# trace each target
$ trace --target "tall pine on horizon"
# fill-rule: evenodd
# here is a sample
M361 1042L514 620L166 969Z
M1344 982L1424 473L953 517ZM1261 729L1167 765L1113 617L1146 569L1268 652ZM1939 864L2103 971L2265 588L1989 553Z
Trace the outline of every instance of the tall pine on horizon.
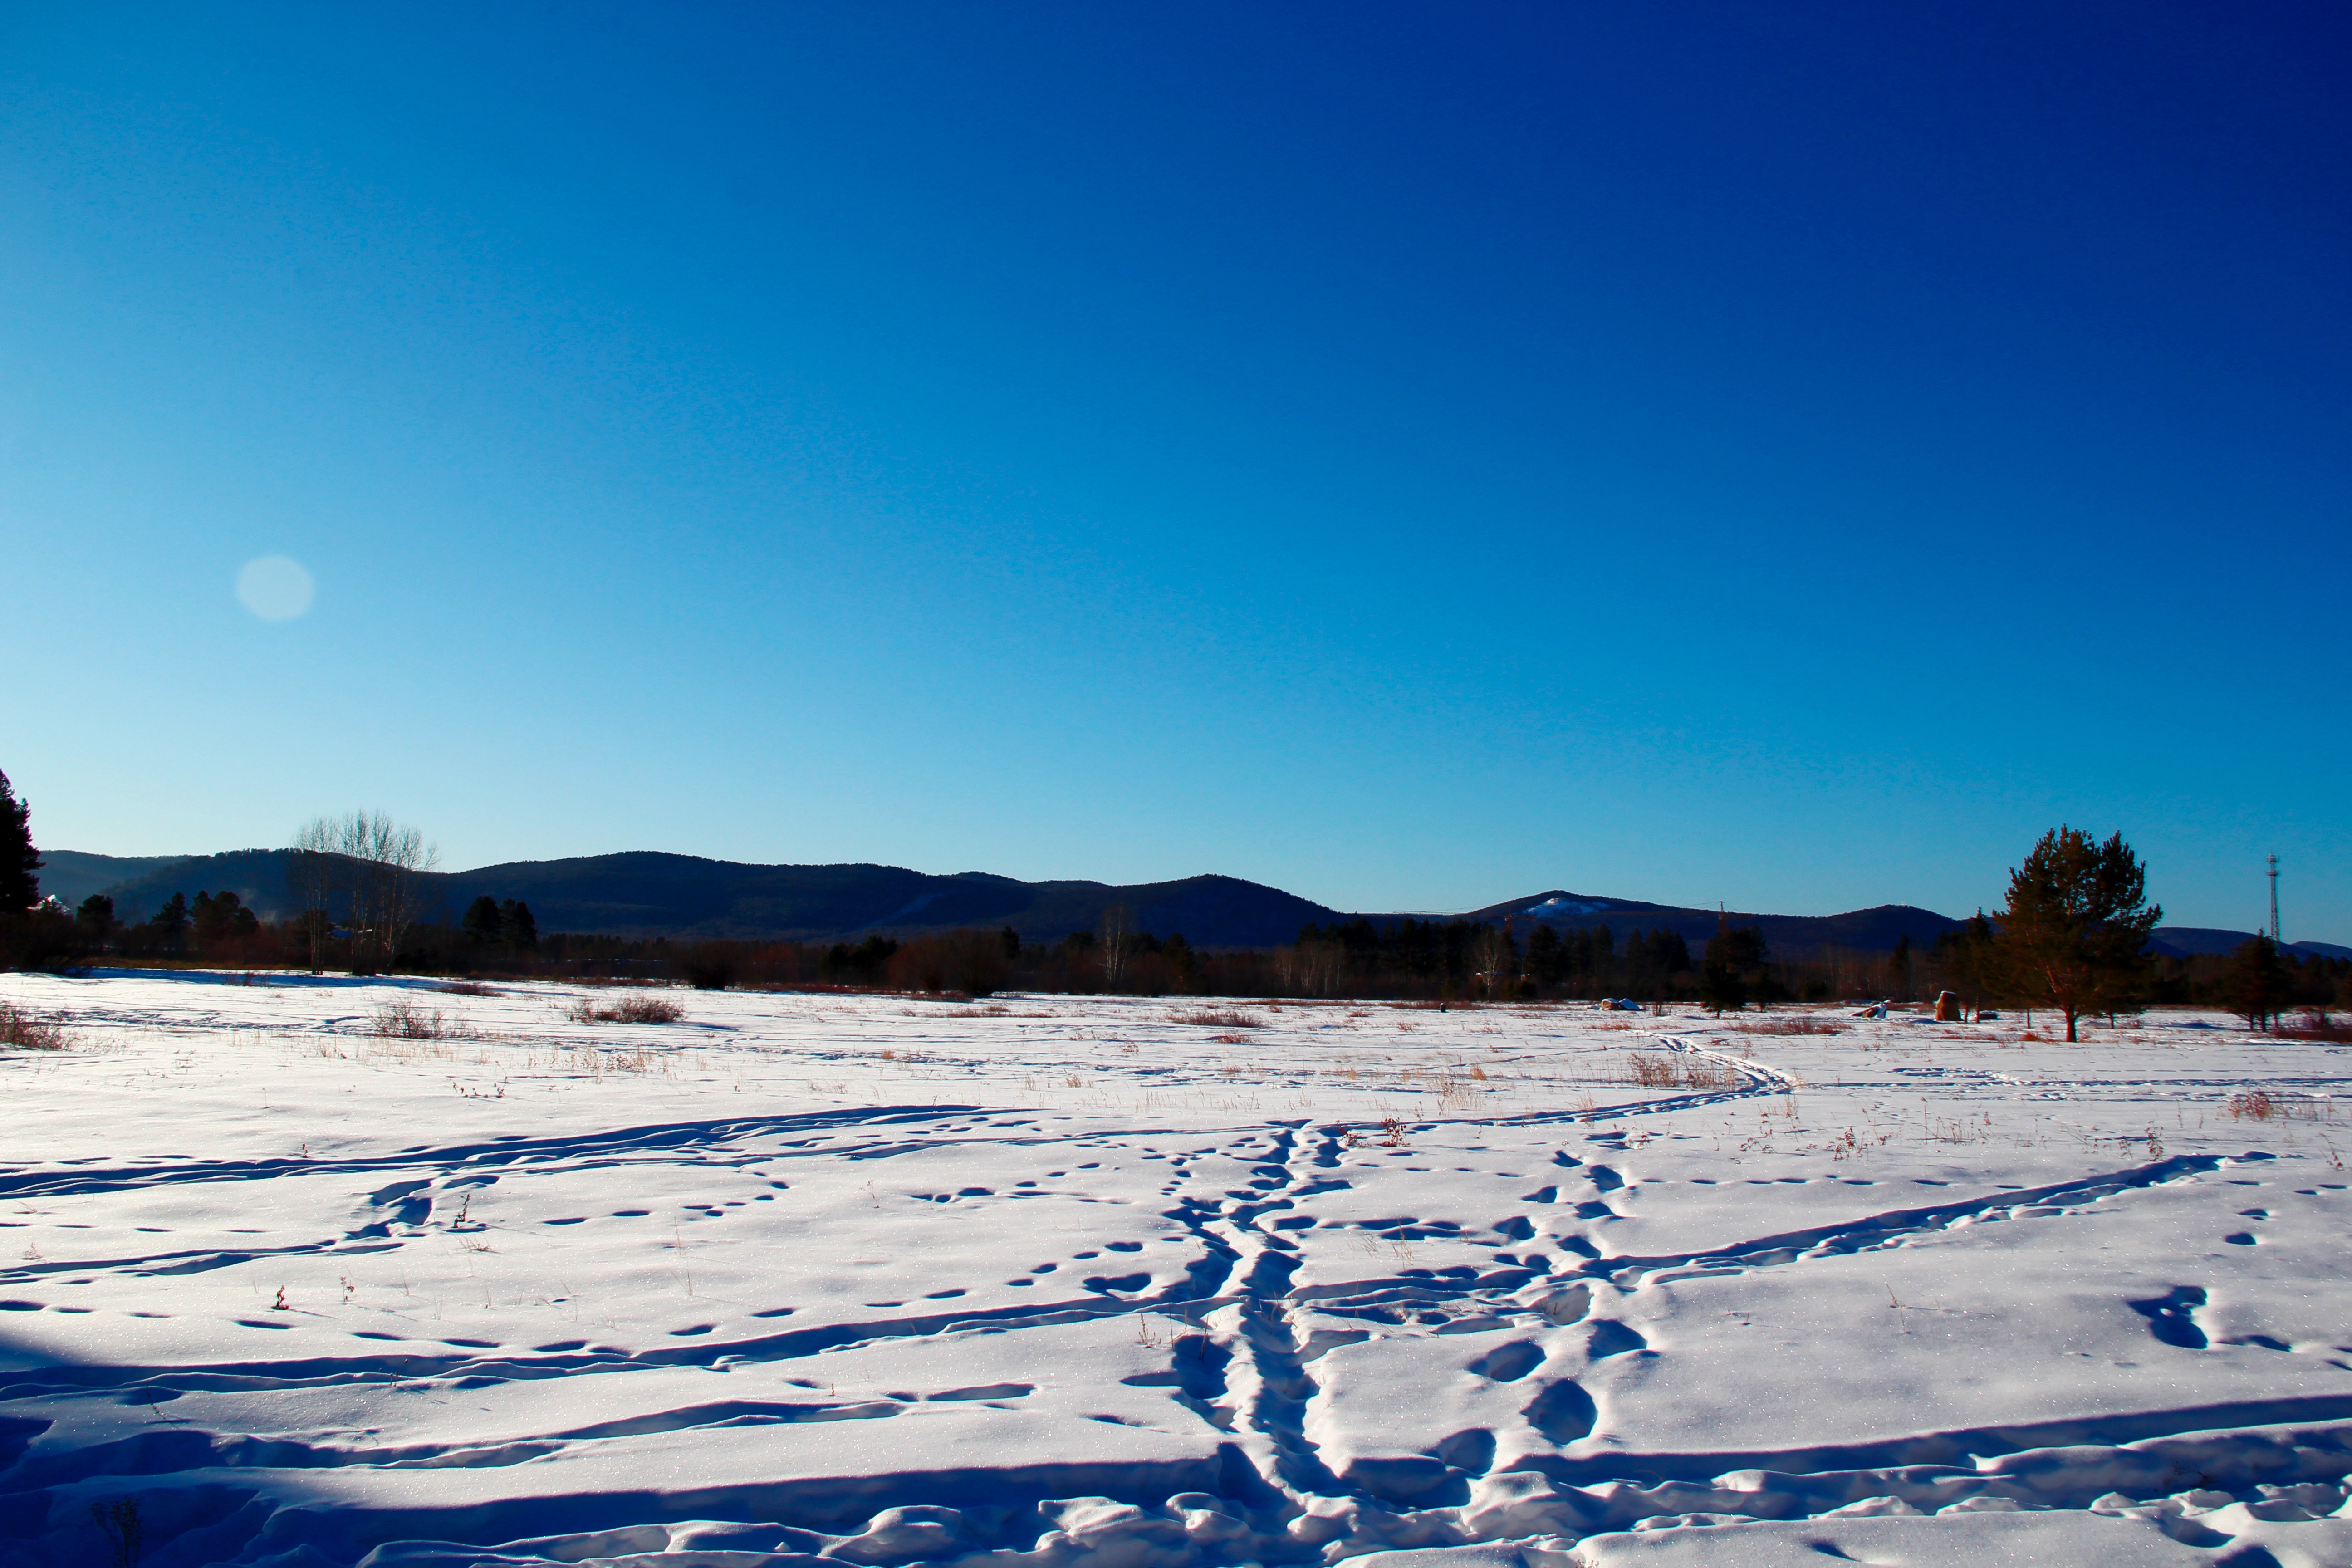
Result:
M2163 919L2161 907L2145 901L2145 868L2118 834L2100 845L2087 833L2063 826L2046 835L2012 874L2008 905L1996 916L2000 969L2022 1003L2058 1009L2065 1016L2067 1042L2076 1042L2078 1016L2112 1010L2130 1002L2147 968L2147 949L2149 932Z
M29 826L29 803L18 800L4 771L0 773L0 912L20 912L31 909L40 899L37 873L43 863L34 845Z

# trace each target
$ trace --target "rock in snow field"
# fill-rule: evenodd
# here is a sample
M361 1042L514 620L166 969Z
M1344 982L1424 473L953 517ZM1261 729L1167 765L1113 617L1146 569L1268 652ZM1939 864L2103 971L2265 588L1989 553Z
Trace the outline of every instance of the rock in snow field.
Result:
M599 1023L579 1004L639 994L530 984L453 995L424 982L114 973L0 976L0 999L66 1025L68 1049L0 1053L0 1565L477 1565L1110 1568L1353 1563L1385 1568L1646 1565L2352 1563L2352 1220L2350 1048L2252 1040L2228 1018L2166 1014L2068 1046L2023 1040L2021 1022L1957 1026L1817 1013L1717 1020L1586 1009L1011 997L976 1004L869 996L673 992L682 1022Z

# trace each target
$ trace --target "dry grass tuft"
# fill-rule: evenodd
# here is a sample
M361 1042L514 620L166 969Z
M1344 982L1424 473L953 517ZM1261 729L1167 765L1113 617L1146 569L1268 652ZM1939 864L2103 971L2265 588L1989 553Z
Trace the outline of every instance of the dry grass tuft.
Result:
M662 1024L680 1022L685 1016L684 1007L675 1001L660 995L631 994L601 1005L594 998L583 998L569 1008L565 1016L576 1023L606 1022L642 1024Z
M437 1009L421 1009L406 997L377 1005L371 1016L367 1032L380 1037L413 1039L441 1039L449 1033L443 1014Z
M71 1037L53 1021L22 1011L8 1004L0 1004L0 1048L47 1050L63 1049L72 1043Z
M483 997L494 996L501 994L488 986L467 979L446 983L434 988L438 994Z
M2265 1090L2256 1089L2233 1093L2227 1102L2227 1110L2233 1120L2245 1119L2266 1122L2278 1111L2275 1103Z
M1686 1056L1654 1056L1637 1052L1629 1054L1627 1065L1628 1079L1640 1087L1712 1089L1735 1086L1739 1080L1739 1076L1725 1066L1704 1058Z
M1171 1015L1171 1022L1213 1028L1238 1029L1263 1027L1265 1021L1257 1016L1229 1008L1225 1009L1201 1009L1187 1013Z
M1824 1019L1810 1017L1777 1017L1729 1023L1727 1027L1749 1034L1777 1036L1832 1036L1844 1033L1846 1026Z

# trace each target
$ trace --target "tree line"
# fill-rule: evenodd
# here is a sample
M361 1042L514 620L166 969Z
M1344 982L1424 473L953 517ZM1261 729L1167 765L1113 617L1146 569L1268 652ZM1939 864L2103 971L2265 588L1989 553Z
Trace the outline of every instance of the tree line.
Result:
M419 831L367 810L312 820L295 835L288 889L300 913L264 921L232 890L173 895L142 921L126 923L107 894L94 894L71 912L40 897L29 810L0 773L0 963L56 967L112 955L133 960L192 960L246 967L561 977L636 975L713 986L837 987L985 994L1003 990L1358 998L1499 1000L1623 999L1649 1004L1697 1002L1719 1012L1792 1001L1912 999L1952 990L1969 1009L2014 1005L2059 1014L2072 1040L2082 1018L2175 1004L2229 1008L2261 1027L2294 1007L2352 1006L2352 962L2292 953L2260 934L2229 955L2170 958L2147 950L2163 911L2146 899L2146 868L2118 834L2102 842L2069 826L2052 830L2011 872L2005 906L1973 917L1918 951L1904 937L1890 954L1826 950L1776 958L1759 927L1723 921L1695 958L1683 933L1664 925L1616 936L1610 926L1469 920L1357 920L1304 926L1294 942L1267 949L1211 950L1139 928L1123 905L1108 909L1095 928L1039 943L1009 928L814 942L754 940L687 942L541 931L527 902L477 897L453 926L424 920L420 879L438 859Z

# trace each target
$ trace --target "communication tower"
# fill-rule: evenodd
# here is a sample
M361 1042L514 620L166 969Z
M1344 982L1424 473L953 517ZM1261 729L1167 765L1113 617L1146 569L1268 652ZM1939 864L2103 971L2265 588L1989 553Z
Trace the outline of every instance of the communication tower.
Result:
M2280 924L2278 898L2279 858L2273 852L2268 858L2270 889L2270 921L2272 940L2275 945L2284 946L2283 933Z

